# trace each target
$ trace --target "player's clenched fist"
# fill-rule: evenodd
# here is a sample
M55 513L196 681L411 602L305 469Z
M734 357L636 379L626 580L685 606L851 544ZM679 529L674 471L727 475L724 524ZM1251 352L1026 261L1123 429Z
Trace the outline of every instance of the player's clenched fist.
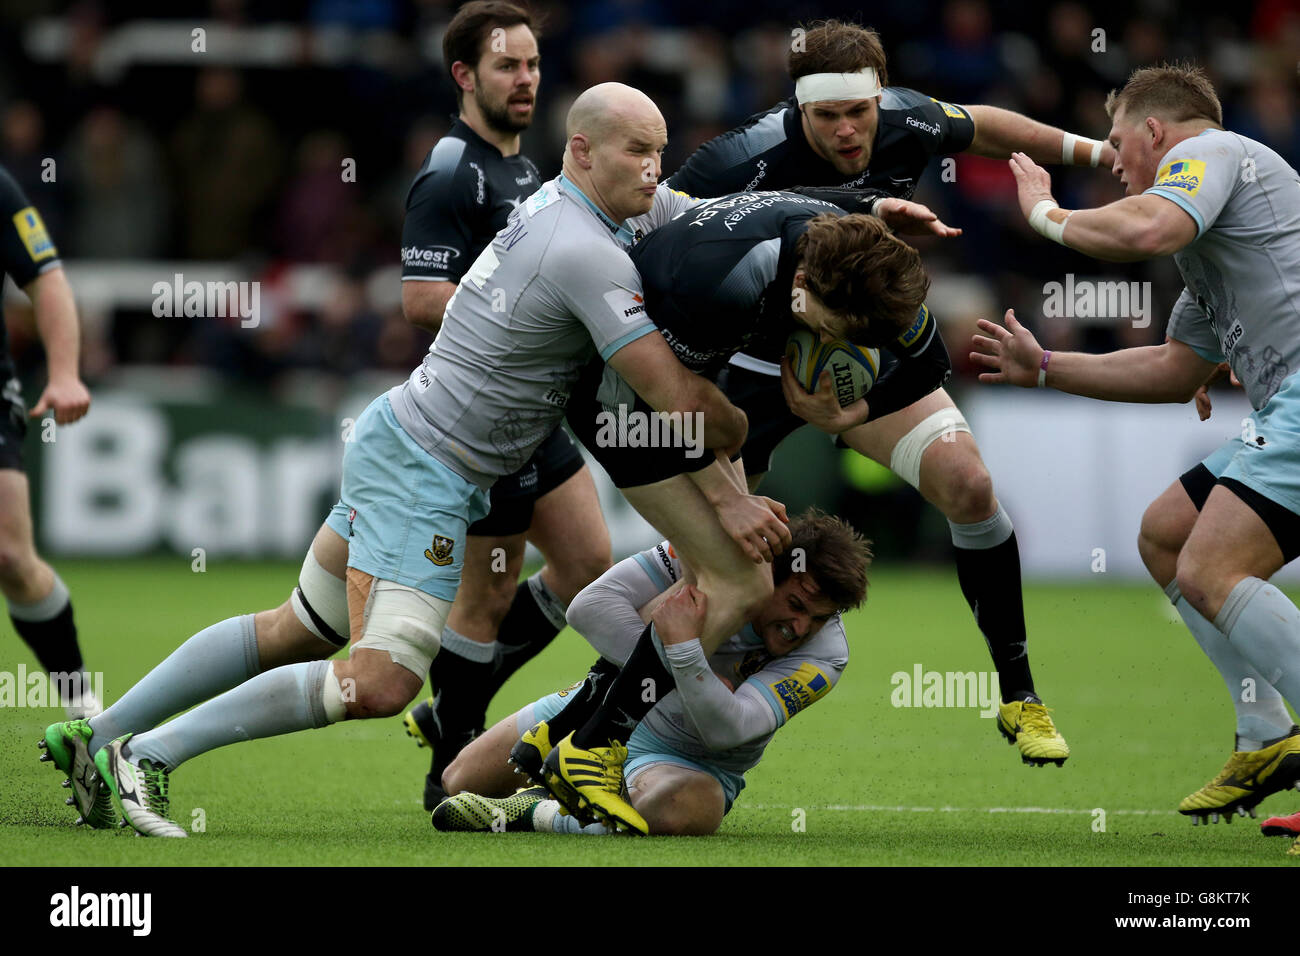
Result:
M83 383L77 379L50 382L28 415L34 419L52 410L56 424L67 424L77 421L86 414L91 402L90 393Z
M781 503L765 496L745 494L732 497L716 505L719 519L724 529L754 563L770 562L790 544L791 540L785 506Z
M975 335L972 340L974 351L969 354L972 364L995 371L979 374L979 381L986 383L1005 383L1026 387L1036 387L1044 352L1031 333L1016 320L1013 310L1009 309L1004 316L1005 328L985 319L978 320L978 327L988 335Z
M688 583L664 600L652 615L652 620L662 643L667 645L684 643L698 638L702 632L707 611L707 597L703 592L689 584Z

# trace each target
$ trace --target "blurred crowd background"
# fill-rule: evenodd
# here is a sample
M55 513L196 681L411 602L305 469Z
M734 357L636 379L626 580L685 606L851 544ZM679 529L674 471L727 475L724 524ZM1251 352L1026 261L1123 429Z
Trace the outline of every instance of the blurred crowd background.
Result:
M42 212L72 274L83 318L83 371L92 389L134 366L204 368L226 381L268 387L309 376L347 379L368 368L401 376L419 361L430 337L401 319L398 264L405 195L424 157L450 124L456 101L441 59L441 35L457 4L447 0L226 0L159 2L3 0L0 4L0 158ZM1296 166L1300 161L1296 95L1300 45L1300 0L1246 0L1232 4L1139 0L1123 4L891 0L861 3L755 0L585 0L569 4L540 0L542 68L537 117L523 144L547 179L559 171L565 113L577 92L594 83L618 79L643 89L659 103L669 124L668 175L697 145L792 94L784 63L795 24L833 15L877 28L888 52L890 81L948 101L1000 105L1099 139L1109 130L1103 99L1133 68L1178 57L1207 67L1223 100L1226 126L1270 145ZM949 182L934 161L915 196L966 232L960 240L920 242L932 279L931 307L942 319L960 383L974 380L964 355L974 321L1013 306L1050 347L1098 350L1162 340L1165 318L1181 286L1171 259L1122 267L1069 258L1025 227L1006 163L962 155ZM237 319L157 318L150 312L150 284L206 269L219 277L261 280L261 325L245 330ZM1044 320L1044 286L1073 268L1082 276L1152 282L1154 322L1142 329L1129 320ZM43 359L24 301L10 291L4 299L11 344L30 393L43 379ZM1055 168L1056 193L1066 207L1099 205L1121 195L1108 170ZM355 159L356 182L342 181L343 160ZM205 52L192 51L192 30L205 30Z

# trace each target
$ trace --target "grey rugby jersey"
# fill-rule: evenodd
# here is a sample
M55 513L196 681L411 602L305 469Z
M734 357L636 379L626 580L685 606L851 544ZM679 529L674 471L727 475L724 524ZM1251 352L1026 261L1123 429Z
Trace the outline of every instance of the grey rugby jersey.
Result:
M1173 255L1186 287L1176 303L1166 331L1169 337L1190 345L1207 361L1228 361L1242 383L1254 408L1261 409L1289 376L1300 370L1300 175L1275 152L1260 143L1230 131L1208 130L1175 145L1165 156L1149 193L1179 204L1197 224L1197 239Z
M597 353L606 360L623 346L657 329L646 315L640 278L627 253L635 235L649 231L699 202L660 184L651 212L619 224L609 219L563 174L526 198L465 274L447 307L443 324L420 367L387 394L399 423L429 454L466 479L487 489L500 477L518 470L561 421L570 391L584 365Z

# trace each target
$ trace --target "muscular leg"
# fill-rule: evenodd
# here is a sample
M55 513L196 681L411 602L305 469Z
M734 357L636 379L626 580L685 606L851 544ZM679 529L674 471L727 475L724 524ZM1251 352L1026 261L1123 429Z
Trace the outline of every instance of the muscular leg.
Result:
M773 586L770 564L754 565L724 530L712 505L689 476L680 475L652 484L623 489L624 496L643 517L670 540L683 561L690 566L708 600L706 618L700 639L706 655L714 652L772 594ZM583 749L606 745L609 740L626 740L635 725L674 684L653 642L651 629L648 625L596 713L573 734L573 746Z
M68 676L66 700L72 710L98 710L98 703L91 698L82 701L81 677L83 664L67 588L54 571L36 552L30 509L29 487L26 474L14 468L2 468L0 472L0 591L6 598L12 623L19 635L31 649L44 669L52 674Z
M294 611L292 599L275 609L229 618L195 634L102 713L89 721L94 734L88 746L92 753L110 741L128 732L140 734L157 726L161 721L238 685L264 671L284 665L327 658L339 648L305 626ZM329 598L345 601L343 577L347 558L347 541L323 524L311 545L311 553L327 575L337 581L338 594L326 595L319 592L335 586L320 576L313 582L303 582L319 607L314 609L346 632L346 623L328 610Z
M721 785L712 775L675 764L664 763L647 767L629 783L629 800L648 823L651 835L703 836L715 833L721 825L725 812L725 796Z
M1192 606L1175 582L1178 558L1200 514L1182 483L1178 480L1165 490L1144 512L1138 544L1139 552L1152 577L1166 592L1175 608L1203 651L1224 679L1236 713L1236 750L1259 750L1263 741L1284 735L1292 725L1281 695L1239 652L1229 641L1226 635ZM1244 692L1253 687L1254 694Z
M1223 484L1214 486L1177 561L1176 584L1193 608L1225 634L1234 648L1296 709L1300 709L1300 609L1267 580L1283 565L1283 555L1270 528L1253 508Z
M973 437L963 427L959 412L945 391L939 390L903 410L846 432L842 437L851 448L889 467L914 486L948 518L955 551L959 583L989 649L998 672L1003 701L1037 699L1028 660L1018 547L1011 522L994 495L992 482Z

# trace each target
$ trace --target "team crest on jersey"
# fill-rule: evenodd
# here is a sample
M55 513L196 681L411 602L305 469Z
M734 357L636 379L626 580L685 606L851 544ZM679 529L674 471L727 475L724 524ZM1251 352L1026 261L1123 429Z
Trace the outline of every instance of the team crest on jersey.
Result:
M28 206L12 216L12 220L20 238L33 261L38 262L44 259L53 258L57 253L40 216L34 207Z
M764 648L748 651L741 660L733 666L737 685L760 671L771 660L771 656Z
M450 565L453 560L454 539L435 534L432 544L432 548L424 550L424 555L435 565L440 567Z
M932 97L932 101L939 105L947 116L957 119L963 119L967 118L966 114L958 107L946 102L938 100Z
M828 678L812 663L804 663L791 675L769 685L771 690L786 709L787 717L792 717L830 691L831 684Z
M1179 190L1188 195L1194 195L1201 187L1205 174L1205 161L1189 159L1172 162L1160 168L1153 187L1165 187Z

